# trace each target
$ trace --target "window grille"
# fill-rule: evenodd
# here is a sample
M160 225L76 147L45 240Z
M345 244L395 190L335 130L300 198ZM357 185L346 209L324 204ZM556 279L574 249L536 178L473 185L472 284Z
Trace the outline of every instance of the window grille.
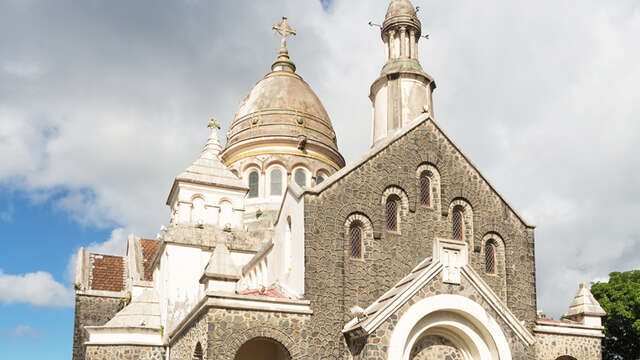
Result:
M273 195L281 195L282 193L282 171L278 168L271 170L270 177L270 194Z
M453 209L452 220L452 235L453 239L458 240L463 240L463 214L461 209L457 207Z
M420 181L420 201L422 205L431 206L430 180L427 176L427 175L426 171L421 174Z
M259 189L259 175L257 171L252 171L249 175L249 192L248 197L250 198L254 198L258 197Z
M355 221L351 223L349 231L350 241L350 250L351 250L350 254L352 258L356 258L358 259L362 258L362 225L360 221Z
M306 175L304 170L300 169L299 169L295 171L294 179L297 185L298 185L301 187L306 186Z
M200 343L199 341L196 345L193 356L193 360L203 360L203 351Z
M486 272L491 274L495 273L495 245L490 242L485 245L485 270Z
M386 204L386 210L387 228L388 230L397 231L398 215L398 205L400 198L396 195L392 195L388 197Z

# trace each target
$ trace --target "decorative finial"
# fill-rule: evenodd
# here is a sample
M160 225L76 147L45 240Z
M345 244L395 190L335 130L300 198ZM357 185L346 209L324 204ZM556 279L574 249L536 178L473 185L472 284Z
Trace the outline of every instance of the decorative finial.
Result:
M272 26L272 29L277 31L282 37L281 43L281 47L280 52L287 52L286 42L286 38L290 35L296 35L296 31L291 28L287 22L287 17L283 16L282 20L279 24L275 25Z
M218 121L214 118L212 117L209 121L207 125L208 128L214 129L220 129L221 127L221 126Z

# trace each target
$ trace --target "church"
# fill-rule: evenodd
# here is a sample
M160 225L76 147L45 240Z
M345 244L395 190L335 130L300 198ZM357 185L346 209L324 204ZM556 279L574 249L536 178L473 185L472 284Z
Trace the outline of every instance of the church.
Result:
M329 115L312 89L296 72L296 65L286 46L287 37L296 34L285 18L272 28L282 36L280 49L270 71L253 86L237 110L222 147L215 118L208 123L210 135L199 157L174 179L166 201L171 215L155 241L130 234L124 257L77 251L73 360L121 359L166 360L182 359L271 360L325 359L417 360L430 359L457 360L601 360L602 317L606 314L583 283L561 320L546 319L537 312L534 226L525 221L435 121L433 97L436 81L422 69L418 56L419 42L424 36L414 5L408 0L391 0L379 29L385 52L379 56L383 68L370 87L372 118L353 121L371 122L371 149L353 162L345 165Z

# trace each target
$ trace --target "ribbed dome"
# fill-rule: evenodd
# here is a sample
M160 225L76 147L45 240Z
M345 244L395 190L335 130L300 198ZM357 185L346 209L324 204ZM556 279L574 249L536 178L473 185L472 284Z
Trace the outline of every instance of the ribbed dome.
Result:
M241 141L264 137L289 137L295 140L304 135L309 142L316 142L337 151L336 137L327 112L317 96L306 82L298 75L294 73L295 67L291 61L283 61L280 57L273 65L274 71L268 74L253 87L241 104L236 113L227 136L227 148Z
M403 15L414 16L415 14L415 9L412 4L409 0L393 0L389 6L386 14L386 18Z
M414 27L417 32L416 36L420 37L421 23L417 17L415 8L409 0L392 0L388 8L382 28L383 32L387 30L391 27L404 26Z

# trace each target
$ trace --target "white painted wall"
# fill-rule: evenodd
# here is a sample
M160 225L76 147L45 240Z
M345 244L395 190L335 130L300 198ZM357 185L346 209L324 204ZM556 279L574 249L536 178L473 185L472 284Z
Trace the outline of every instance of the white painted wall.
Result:
M304 277L305 273L304 264L304 202L302 198L298 198L288 189L284 199L281 214L275 226L274 245L272 250L267 257L267 281L271 283L276 281L296 295L301 296L304 294ZM291 218L291 230L289 233L289 225L287 218Z
M177 190L170 200L170 206L172 210L171 222L179 224L207 224L218 225L222 227L229 223L233 228L242 228L244 209L245 208L244 201L245 194L244 190L236 190L189 183L179 181ZM224 206L226 211L222 211Z

